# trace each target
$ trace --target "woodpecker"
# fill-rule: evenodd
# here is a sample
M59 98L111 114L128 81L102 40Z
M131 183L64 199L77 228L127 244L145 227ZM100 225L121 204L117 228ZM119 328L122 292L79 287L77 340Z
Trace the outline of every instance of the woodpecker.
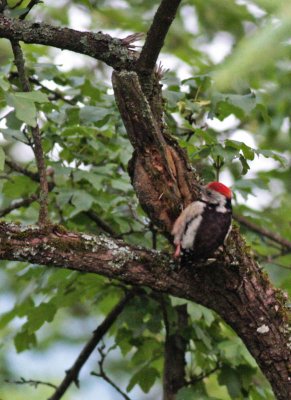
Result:
M176 246L175 257L181 256L181 266L201 259L206 259L220 246L224 243L231 229L232 209L231 203L232 193L228 187L219 182L212 182L201 188L200 198L189 205L185 208L175 222L172 231L174 238L174 243Z

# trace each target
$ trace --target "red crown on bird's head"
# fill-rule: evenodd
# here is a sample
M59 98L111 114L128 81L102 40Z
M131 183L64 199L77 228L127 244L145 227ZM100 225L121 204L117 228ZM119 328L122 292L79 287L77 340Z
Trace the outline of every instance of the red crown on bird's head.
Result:
M232 193L231 189L219 182L215 181L210 183L205 186L209 189L214 190L220 193L227 198L231 199L232 197Z

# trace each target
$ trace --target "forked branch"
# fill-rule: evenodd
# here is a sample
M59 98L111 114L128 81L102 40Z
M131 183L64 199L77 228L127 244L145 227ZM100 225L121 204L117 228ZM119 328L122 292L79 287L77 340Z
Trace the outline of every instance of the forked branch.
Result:
M61 399L63 395L67 390L72 383L75 383L78 388L79 385L78 377L81 369L84 365L92 353L96 348L98 344L103 337L108 331L113 324L121 313L127 304L133 297L137 291L132 290L125 295L120 301L111 311L93 333L92 337L90 339L86 344L82 350L74 363L70 369L66 371L66 375L62 382L56 389L54 393L48 400L57 400Z

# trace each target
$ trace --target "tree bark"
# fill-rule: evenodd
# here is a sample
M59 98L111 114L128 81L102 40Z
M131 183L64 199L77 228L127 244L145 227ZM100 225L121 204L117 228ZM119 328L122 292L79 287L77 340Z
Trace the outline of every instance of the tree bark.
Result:
M291 360L288 344L288 331L286 310L284 306L285 299L279 291L273 288L268 279L253 260L238 232L235 228L228 243L227 254L219 256L212 265L193 265L193 269L188 269L178 272L170 255L155 251L128 245L121 241L108 238L68 232L56 227L41 229L37 227L27 227L1 222L0 227L0 259L5 260L27 261L32 263L100 274L112 278L134 285L146 286L154 290L196 302L217 311L222 317L240 336L270 382L276 395L279 400L288 400L290 396L290 381L288 376L290 372Z
M165 347L164 372L163 375L163 400L175 400L177 392L185 385L185 371L186 363L185 356L187 345L187 341L185 338L185 330L188 325L188 320L187 305L185 304L171 308L171 313L176 312L176 322L172 324L166 316L165 321L166 328Z
M133 63L136 59L136 53L130 50L128 41L118 38L114 38L107 34L100 32L95 33L91 32L82 32L67 28L56 27L46 24L19 20L6 17L0 14L0 38L6 38L11 40L56 47L64 51L64 49L87 55L102 61L118 70L124 68L130 68Z
M0 223L0 260L16 260L95 273L136 285L145 285L155 290L200 303L216 311L240 336L270 382L278 400L290 400L290 371L291 365L290 346L284 295L274 288L253 259L237 229L233 230L224 253L219 254L212 264L193 264L193 268L176 272L171 255L127 245L123 242L103 237L96 237L85 234L77 234L55 227L39 228ZM162 228L169 239L172 225L180 211L181 206L185 206L195 199L197 194L196 185L198 179L188 162L186 155L169 134L162 120L162 109L160 88L156 74L151 77L152 81L150 85L134 72L128 70L134 70L136 57L124 41L100 33L80 32L65 28L55 28L48 25L10 19L0 15L0 37L32 43L48 45L86 54L103 61L121 72L114 74L113 82L117 103L135 151L129 169L134 188L142 206L155 224Z

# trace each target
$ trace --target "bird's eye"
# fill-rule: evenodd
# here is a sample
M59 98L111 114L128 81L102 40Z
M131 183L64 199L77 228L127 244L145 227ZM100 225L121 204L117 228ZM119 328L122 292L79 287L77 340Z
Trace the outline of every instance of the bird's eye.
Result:
M208 196L211 196L212 194L213 193L209 190L206 191L208 192L206 192Z

